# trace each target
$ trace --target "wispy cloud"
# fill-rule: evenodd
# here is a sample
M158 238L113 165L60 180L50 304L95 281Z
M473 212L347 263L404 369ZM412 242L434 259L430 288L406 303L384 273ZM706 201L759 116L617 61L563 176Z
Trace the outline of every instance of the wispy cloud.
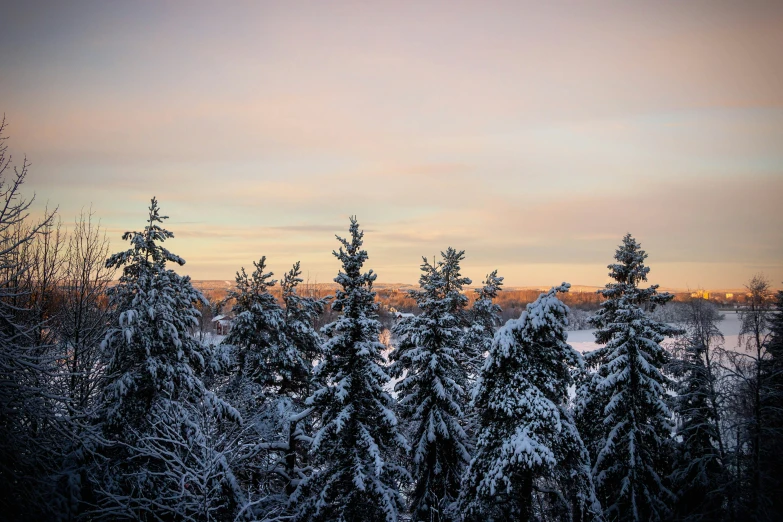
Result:
M78 6L16 4L7 10L0 36L0 82L13 152L26 152L33 162L28 188L58 205L66 218L91 203L111 233L142 228L148 198L157 195L176 235L171 248L188 257L187 271L204 278L224 278L265 252L283 267L297 258L319 275L336 273L334 234L345 235L348 215L359 215L373 266L388 281L416 281L419 259L451 246L467 250L466 266L480 273L497 265L512 284L548 284L572 273L576 283L601 283L618 239L628 230L637 235L674 286L693 282L700 272L689 263L711 263L705 277L735 285L756 265L769 266L772 277L782 279L777 196L783 192L783 103L782 4L778 2L655 4L501 2L343 3L314 4L294 2L220 6L94 4Z

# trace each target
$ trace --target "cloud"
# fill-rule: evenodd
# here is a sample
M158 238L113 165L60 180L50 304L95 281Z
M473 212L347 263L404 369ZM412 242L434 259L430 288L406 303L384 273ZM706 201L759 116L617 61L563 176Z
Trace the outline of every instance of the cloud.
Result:
M600 280L618 240L627 230L635 233L659 263L689 271L687 262L722 263L734 277L751 264L775 266L783 248L775 232L783 166L783 54L779 53L783 3L657 5L600 3L571 5L500 1L489 8L478 2L409 4L299 3L177 7L95 4L79 10L16 4L8 13L9 31L1 31L0 79L14 150L27 152L33 163L27 187L69 216L91 202L111 233L142 227L148 197L156 194L172 220L170 224L195 273L224 277L263 252L286 262L300 257L318 273L335 273L334 234L345 234L348 215L359 215L373 263L386 276L415 282L419 259L450 246L467 249L468 265L480 272L496 264L521 284L558 280L557 269Z

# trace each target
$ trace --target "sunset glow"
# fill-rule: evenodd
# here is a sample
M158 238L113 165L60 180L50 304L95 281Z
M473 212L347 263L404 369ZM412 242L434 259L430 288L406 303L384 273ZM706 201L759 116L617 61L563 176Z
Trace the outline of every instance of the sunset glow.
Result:
M415 283L422 255L431 257L450 246L467 251L463 272L477 282L496 267L509 286L552 285L564 280L581 285L602 285L608 280L606 267L623 235L631 231L650 255L651 281L670 287L738 288L754 274L763 271L777 287L783 279L783 241L780 230L783 189L783 2L589 2L278 2L216 3L19 2L5 7L0 22L0 111L6 114L10 152L32 162L25 190L36 195L36 208L58 206L64 223L91 205L118 251L122 231L141 229L149 199L156 195L176 237L168 247L188 261L182 271L197 279L232 279L235 271L266 254L271 269L280 275L297 259L313 281L329 282L337 272L334 234L346 235L349 215L358 215L373 269L384 283Z

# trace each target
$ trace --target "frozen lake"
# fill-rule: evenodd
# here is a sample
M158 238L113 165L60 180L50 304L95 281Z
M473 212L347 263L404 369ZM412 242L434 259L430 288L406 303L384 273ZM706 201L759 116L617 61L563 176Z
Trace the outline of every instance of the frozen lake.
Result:
M738 345L738 337L740 329L740 321L737 312L733 311L721 313L726 317L717 325L725 337L724 347L728 349L736 349ZM598 347L594 340L594 328L587 330L568 331L568 342L577 350L583 353L594 350Z

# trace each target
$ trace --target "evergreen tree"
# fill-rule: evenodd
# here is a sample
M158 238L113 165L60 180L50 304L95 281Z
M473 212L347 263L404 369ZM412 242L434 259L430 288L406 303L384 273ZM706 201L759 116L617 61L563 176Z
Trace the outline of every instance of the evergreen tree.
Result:
M299 447L300 438L309 439L304 429L306 413L302 414L305 398L309 395L314 361L320 354L320 338L313 328L313 321L324 309L325 301L302 297L297 294L296 288L302 280L298 261L284 277L281 287L284 309L270 291L276 283L271 272L266 272L266 258L262 257L249 277L242 268L236 278L236 289L226 298L234 301L232 309L236 317L231 331L223 343L233 351L237 369L226 391L249 422L254 438L253 449L241 463L249 489L264 498L253 502L252 513L261 514L273 510L288 512L289 496L294 493L301 473L300 456L304 449Z
M278 281L270 279L274 274L266 271L266 259L263 255L259 262L254 262L255 269L249 277L243 267L236 275L236 288L228 293L227 300L233 300L232 311L235 317L231 330L222 343L232 349L236 369L231 387L233 400L249 411L255 411L264 401L265 396L273 395L288 388L294 375L306 371L305 363L289 343L284 332L285 313L275 297L269 291Z
M396 455L408 445L398 430L393 398L383 389L390 379L383 367L383 344L378 341L380 326L372 286L377 276L372 271L361 273L368 256L362 248L363 234L356 219L351 217L349 239L337 238L342 246L334 254L343 265L335 280L340 286L332 306L340 315L336 321L325 326L321 332L329 338L324 345L323 359L314 373L321 384L307 400L307 404L313 407L319 426L312 443L311 456L320 459L313 474L304 481L295 497L301 499L300 519L304 520L375 521L397 521L402 503L399 484L410 479L405 469L397 464Z
M289 342L294 348L303 364L294 366L287 387L298 395L309 395L312 378L313 363L319 359L322 353L320 336L314 327L315 321L323 312L330 297L320 298L306 297L299 294L297 289L302 280L301 275L300 262L297 261L289 272L285 274L281 284L282 290L282 298L285 306L284 315L284 333Z
M220 369L211 349L198 343L188 332L197 321L198 311L193 303L205 299L192 285L189 277L179 275L167 267L167 263L184 264L184 260L170 252L160 244L174 235L159 225L167 217L160 216L157 200L152 198L148 222L143 232L126 232L122 238L131 242L131 248L111 256L106 262L107 268L122 268L119 283L108 291L113 315L103 346L109 356L99 420L107 445L95 485L98 507L93 516L105 517L154 518L161 505L169 505L174 510L182 484L169 472L173 463L164 453L151 454L142 450L151 437L159 437L163 426L181 433L186 440L198 440L204 435L197 432L199 423L188 415L188 411L198 411L203 407L215 419L241 420L237 411L206 388L202 379L203 373ZM230 481L223 481L211 489L216 494L236 497L226 503L236 502L240 494ZM175 452L177 441L163 442L163 446ZM185 461L179 464L190 466L192 462Z
M718 368L717 353L723 341L723 336L717 326L717 321L722 319L714 305L702 299L692 299L688 305L685 329L677 359L673 360L670 366L674 375L679 378L674 409L678 419L677 436L680 441L677 446L672 482L678 497L674 514L681 520L718 520L725 513L727 490L725 467L726 454L720 427L720 393L718 389Z
M667 402L667 390L672 389L672 382L660 371L670 358L660 344L664 338L679 333L676 329L650 318L646 313L674 298L670 293L657 293L657 284L641 289L638 284L646 280L649 269L644 263L647 255L629 233L614 255L617 263L607 266L614 281L598 292L605 298L591 322L596 329L596 342L604 346L586 355L586 363L594 371L583 378L578 394L577 413L581 433L592 453L593 478L608 519L624 520L661 520L667 518L674 497L667 484L671 458L671 415Z
M313 326L316 318L323 313L328 298L318 299L302 296L297 293L297 287L302 282L300 264L297 260L289 272L285 274L282 283L282 297L285 305L284 332L291 346L303 363L295 367L286 388L287 403L283 409L292 413L286 420L287 428L287 444L284 465L286 476L290 477L286 491L287 495L292 495L299 482L299 476L303 473L299 461L306 458L306 447L301 447L301 441L310 441L311 425L306 417L308 410L301 411L305 408L304 402L310 393L313 382L313 364L322 357L321 338Z
M469 301L466 295L463 293L464 287L472 283L471 278L461 276L461 262L465 259L464 250L458 251L449 246L445 252L441 252L442 260L438 262L437 267L442 282L440 291L445 308L448 312L454 316L461 326L466 327L470 325L470 317L466 307Z
M601 519L601 510L592 485L589 458L568 408L568 387L572 384L571 370L582 366L581 356L565 341L568 309L557 297L558 293L568 291L570 285L564 283L539 296L534 303L529 304L519 319L508 321L496 334L473 394L473 402L480 419L476 451L465 477L460 505L470 520L566 520Z
M389 357L394 361L390 372L396 377L403 377L395 386L404 417L412 426L414 441L413 466L414 483L411 505L414 520L441 520L451 518L445 512L458 496L462 472L470 459L468 437L462 425L466 399L467 372L463 362L463 331L461 314L465 301L460 291L463 279L459 278L459 262L462 258L462 253L449 248L438 265L434 266L424 258L421 267L420 290L409 293L415 299L422 313L398 323L393 329L399 340L399 346Z
M287 445L282 441L287 413L285 395L277 395L286 389L294 374L304 371L304 364L290 346L284 332L284 311L271 291L278 281L272 279L273 274L266 271L266 259L263 255L258 262L253 262L254 270L249 276L243 266L235 275L236 287L228 293L225 302L232 302L231 310L235 317L230 331L222 343L229 354L233 370L223 391L227 399L241 412L246 424L245 433L238 433L239 438L247 441L252 450L247 452L238 463L238 473L244 488L249 494L248 501L253 503L253 514L286 504L288 500L285 490L290 487L291 477L274 471L284 469L284 452ZM253 499L257 494L264 502Z
M489 351L496 329L501 323L501 307L493 301L498 297L504 278L497 275L497 269L487 275L482 287L476 290L476 299L470 312L470 326L465 334L464 343L464 350L470 361L468 370L471 377L477 376L483 366L485 354Z

